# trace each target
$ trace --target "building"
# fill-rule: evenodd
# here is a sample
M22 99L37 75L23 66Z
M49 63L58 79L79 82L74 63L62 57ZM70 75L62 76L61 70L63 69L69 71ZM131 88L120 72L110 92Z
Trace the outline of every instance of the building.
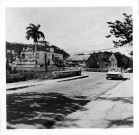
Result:
M70 56L70 57L66 59L66 63L69 63L69 65L76 66L82 66L86 67L91 68L95 66L96 66L96 64L95 60L92 55L88 54L78 54L76 55Z
M6 50L6 61L9 63L11 63L16 60L19 55L19 53L17 51L13 50Z
M117 67L117 61L114 55L115 54L113 54L109 52L96 52L98 53L93 53L92 55L96 62L97 68L106 69L108 69L112 67Z
M47 46L46 50L38 50L36 54L37 60L37 67L44 67L45 63L45 59L46 57L47 65L54 65L55 63L54 59L56 58L60 58L63 62L63 56L64 55L55 53L53 48L49 47L49 50L48 48ZM20 66L27 67L27 66L30 67L34 67L35 63L35 52L32 48L26 47L28 48L23 48L23 50L20 55L21 58L19 64L20 62Z
M49 42L45 41L38 41L37 44L41 46L49 46L51 44Z
M72 66L83 66L89 68L95 68L108 69L112 67L117 67L117 61L114 55L115 54L112 54L108 52L96 52L98 53L88 54L78 54L71 56L68 58L66 60L67 65Z
M15 50L6 50L6 53L10 53L14 55L16 54Z
M115 68L116 66L117 68L117 60L114 55L113 53L109 59L110 62L111 60L111 67Z

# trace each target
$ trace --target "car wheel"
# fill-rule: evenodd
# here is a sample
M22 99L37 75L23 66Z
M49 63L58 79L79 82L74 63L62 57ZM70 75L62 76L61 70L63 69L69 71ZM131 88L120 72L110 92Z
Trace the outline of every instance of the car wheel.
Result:
M106 77L107 80L110 78Z

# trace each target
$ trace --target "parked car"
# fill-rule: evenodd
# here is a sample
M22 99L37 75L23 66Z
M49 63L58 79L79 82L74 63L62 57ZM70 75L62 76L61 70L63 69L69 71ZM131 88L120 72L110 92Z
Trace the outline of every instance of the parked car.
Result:
M131 68L127 68L127 73L133 73L133 69Z
M122 69L120 68L110 68L106 74L106 79L111 79L109 78L114 79L122 79L123 77Z

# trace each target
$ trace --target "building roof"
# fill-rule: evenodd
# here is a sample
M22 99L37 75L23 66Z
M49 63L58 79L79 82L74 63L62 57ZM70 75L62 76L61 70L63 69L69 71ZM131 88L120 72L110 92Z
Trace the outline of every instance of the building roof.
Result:
M110 61L114 61L117 62L116 57L114 55L113 53L109 59Z
M65 59L68 61L85 61L92 55L86 54L77 54L79 55L75 55L68 57L70 58Z

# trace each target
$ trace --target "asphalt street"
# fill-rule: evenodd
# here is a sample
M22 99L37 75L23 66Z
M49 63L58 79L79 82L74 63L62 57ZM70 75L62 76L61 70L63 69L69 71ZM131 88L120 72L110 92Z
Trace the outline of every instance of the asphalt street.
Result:
M35 84L37 83L36 80L33 86L33 83L30 87L20 88L15 90L7 91L7 94L18 93L35 92L39 93L43 93L56 92L68 95L69 96L87 96L91 98L92 98L101 93L101 92L105 92L105 91L110 89L114 87L120 83L124 81L126 81L126 79L130 78L130 74L124 74L124 79L122 80L106 80L106 73L92 72L83 72L89 76L86 78L79 79L66 81L60 82L56 80L46 80L42 81L43 83L36 85ZM9 84L7 85L11 85L13 84ZM21 81L19 84L22 83ZM17 84L18 86L18 83Z

